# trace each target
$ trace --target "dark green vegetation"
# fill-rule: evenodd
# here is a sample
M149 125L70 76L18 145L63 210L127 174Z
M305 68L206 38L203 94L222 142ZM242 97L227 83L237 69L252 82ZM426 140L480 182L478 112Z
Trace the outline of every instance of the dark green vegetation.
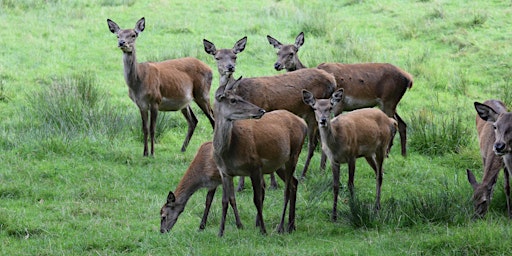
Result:
M501 173L489 214L484 220L472 221L471 187L466 179L465 168L474 169L479 181L482 174L475 127L473 102L497 97L512 106L510 62L511 52L510 1L390 1L182 1L130 1L118 0L68 1L0 0L0 186L0 254L5 255L210 255L214 254L267 255L431 255L506 255L512 251L512 231L506 212ZM346 166L342 167L342 192L337 223L331 223L329 214L332 206L331 173L319 170L319 153L314 157L306 180L299 184L297 207L297 232L278 236L275 232L282 206L282 188L266 192L264 216L270 235L262 236L254 225L255 212L250 188L236 195L245 230L237 230L230 210L224 238L217 238L220 219L220 190L217 194L205 232L197 232L204 205L205 190L194 195L171 233L159 234L159 211L170 189L174 189L200 144L212 139L212 128L197 106L192 105L200 121L186 153L180 153L180 146L186 131L186 122L179 112L160 114L155 158L143 158L139 112L128 97L122 71L122 55L114 35L108 30L106 19L111 18L124 28L132 27L144 15L147 27L136 43L139 62L193 56L205 61L214 71L213 92L219 84L214 60L203 51L202 38L210 39L220 48L230 48L240 37L249 36L246 50L239 54L236 74L248 77L274 74L275 51L266 40L267 33L288 44L302 30L305 34L305 43L299 53L304 64L311 67L323 62L390 62L414 75L414 85L405 95L398 108L409 129L409 157L402 158L397 135L394 149L384 164L385 175L382 191L382 209L377 215L373 211L375 181L373 172L364 160L359 160L355 180L356 200L348 201ZM297 170L303 168L304 150Z

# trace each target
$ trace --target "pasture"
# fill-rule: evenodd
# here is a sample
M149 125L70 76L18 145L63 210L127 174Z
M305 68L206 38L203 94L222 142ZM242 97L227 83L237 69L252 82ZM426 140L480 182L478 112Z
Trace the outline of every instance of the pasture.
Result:
M418 0L404 1L347 0L339 1L292 0L228 1L47 0L0 0L0 255L387 255L508 255L512 250L512 227L507 217L502 172L498 178L489 212L483 220L473 220L472 189L466 178L466 168L472 169L479 182L482 176L482 166L477 140L473 102L496 98L512 107L511 72L511 1ZM160 234L159 212L169 191L174 189L202 143L213 140L213 130L207 118L194 102L191 106L200 121L185 153L180 151L188 126L180 112L159 113L154 157L143 157L143 138L140 126L140 113L129 97L123 74L122 52L117 48L117 38L108 30L107 17L123 28L133 28L140 17L145 17L146 27L137 40L137 61L158 61L190 56L205 62L213 71L211 102L219 81L215 60L203 50L203 38L212 41L219 48L231 48L242 36L248 38L245 50L238 54L235 76L254 77L284 73L274 70L276 51L265 38L269 34L285 43L292 43L299 32L304 32L305 42L299 52L301 61L310 68L324 62L389 62L410 73L414 79L414 86L406 92L397 109L408 126L408 157L401 157L399 136L395 136L394 146L385 161L380 212L374 213L375 174L363 159L358 159L355 177L355 200L349 200L347 166L342 164L337 223L331 221L332 199L332 176L329 165L325 171L320 170L320 149L315 152L306 178L298 184L295 233L276 233L283 204L283 182L278 179L279 189L266 191L263 214L268 233L265 237L254 224L256 214L248 178L245 190L235 194L244 229L236 229L233 212L229 209L224 237L218 238L221 213L221 188L217 191L205 230L198 231L207 190L201 190L192 196L174 228L168 234ZM299 177L308 150L305 143L294 176Z

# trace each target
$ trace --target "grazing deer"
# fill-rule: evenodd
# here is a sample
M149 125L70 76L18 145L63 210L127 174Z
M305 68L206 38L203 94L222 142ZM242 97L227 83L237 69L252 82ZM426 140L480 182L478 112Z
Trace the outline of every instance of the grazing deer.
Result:
M484 171L482 183L478 183L473 173L468 168L467 172L468 180L474 190L472 198L474 204L475 216L481 218L485 216L488 210L499 172L503 167L505 180L505 190L507 205L508 217L512 218L509 177L512 166L512 112L508 112L504 103L497 100L488 100L483 103L474 102L474 105L477 112L476 123Z
M211 141L202 144L196 154L193 160L180 181L174 193L170 190L166 202L161 209L160 213L161 217L161 225L160 229L161 233L169 232L177 222L178 218L183 211L190 197L198 190L205 187L209 190L206 197L205 208L199 229L204 230L209 212L217 187L222 184L222 179L213 157L213 145ZM243 228L234 200L232 206L234 212L236 224L238 228Z
M295 209L298 180L293 176L307 131L307 126L304 121L295 115L285 110L277 110L269 112L245 100L233 92L242 80L239 79L225 86L220 86L215 95L214 112L217 118L215 125L213 142L214 150L214 159L221 174L223 187L222 214L219 236L223 236L228 202L235 203L235 194L233 182L233 176L248 176L252 179L253 195L253 201L257 210L256 225L260 227L261 233L266 234L266 230L263 219L263 206L264 192L263 175L276 171L285 184L284 203L281 220L277 230L280 233L284 232L284 222L287 205L290 205L289 209L288 232L295 230Z
M190 106L190 102L194 100L208 118L213 128L214 124L213 112L210 105L209 92L212 79L212 72L209 66L197 59L189 57L159 62L150 62L138 63L136 59L135 43L138 36L145 28L145 20L143 16L136 24L134 29L121 29L116 23L109 19L107 21L110 31L118 36L118 47L123 51L124 77L129 89L129 96L138 107L142 118L142 129L144 137L144 156L148 156L148 133L151 140L151 150L150 155L154 155L154 144L155 128L158 111L181 111L188 123L188 131L180 151L184 152L193 134L198 121ZM148 110L151 118L148 128Z
M235 71L236 65L237 54L243 51L245 48L247 40L247 37L243 37L242 39L238 40L235 44L232 49L219 49L217 50L215 44L203 38L203 43L205 51L209 54L213 56L216 62L218 70L220 77L219 86L225 86L229 82L235 82L232 76ZM271 177L270 188L274 189L278 187L275 177L274 173L269 174ZM238 186L237 191L242 191L245 183L244 180L245 177L241 176L239 182Z
M399 68L393 65L385 63L369 63L353 64L331 63L322 63L316 67L334 75L337 84L337 88L344 88L344 94L343 102L333 113L337 115L344 111L349 111L362 108L378 106L390 117L394 117L397 120L401 143L401 154L406 157L406 124L403 120L396 112L396 107L408 88L411 88L413 84L412 76ZM300 62L297 52L304 43L304 35L302 31L297 37L294 44L284 45L274 38L267 34L268 41L274 48L278 49L277 56L277 60L274 65L276 70L286 69L288 72L304 68L307 68Z
M397 125L396 120L390 118L379 109L371 108L365 108L353 111L345 114L339 115L330 120L330 116L336 105L342 101L343 89L339 89L335 91L330 99L316 99L310 91L303 90L303 95L304 103L308 105L314 110L320 133L322 148L330 161L333 175L333 186L334 198L332 218L335 222L337 218L337 203L339 190L340 168L340 163L348 163L348 169L349 173L348 184L351 196L353 196L355 166L357 158L364 157L369 164L374 170L376 177L376 196L375 209L379 211L380 207L381 188L383 177L383 162L389 151L389 147L396 131Z

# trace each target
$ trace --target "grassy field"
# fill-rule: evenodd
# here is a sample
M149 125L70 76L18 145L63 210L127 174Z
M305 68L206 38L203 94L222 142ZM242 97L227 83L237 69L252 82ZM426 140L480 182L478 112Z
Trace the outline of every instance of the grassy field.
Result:
M61 0L0 0L0 208L0 255L414 255L508 255L512 250L512 229L507 217L502 174L499 178L490 211L484 220L472 220L471 187L467 181L465 168L473 169L480 181L482 174L475 125L473 102L496 98L512 105L511 75L510 68L512 25L510 1L419 0L415 1L369 0L319 1L313 0L211 1ZM320 153L315 154L306 179L298 185L297 232L281 235L276 233L282 206L282 188L266 192L264 216L269 234L263 237L254 225L255 212L250 188L236 195L245 229L237 230L230 210L224 238L217 237L221 213L220 190L216 196L206 229L200 232L198 228L204 207L205 189L193 195L174 229L166 235L159 232L159 211L169 191L174 189L201 144L212 139L212 127L197 106L192 106L200 121L187 151L182 153L180 148L186 132L186 122L179 112L160 114L155 157L144 158L139 112L129 98L123 76L122 55L115 36L108 29L106 19L110 18L123 28L132 28L140 17L146 17L146 30L137 38L138 61L152 61L191 56L206 62L214 71L211 96L219 84L214 59L203 51L202 38L214 42L218 48L231 48L238 39L248 36L246 50L239 54L236 75L247 77L278 74L272 67L276 59L275 51L265 38L269 34L284 43L292 43L299 32L304 31L306 41L299 53L303 63L311 68L323 62L389 62L413 74L414 84L401 101L398 111L408 125L408 157L401 157L398 135L389 158L385 162L381 212L373 213L375 175L363 159L358 161L355 182L357 200L348 202L346 165L342 167L342 190L337 223L330 221L332 202L331 173L319 169ZM297 173L302 169L306 153L303 149Z

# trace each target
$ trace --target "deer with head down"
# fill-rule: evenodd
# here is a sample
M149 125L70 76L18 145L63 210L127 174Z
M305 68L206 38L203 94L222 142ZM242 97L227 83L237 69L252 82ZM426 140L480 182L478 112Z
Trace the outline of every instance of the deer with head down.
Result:
M265 191L263 181L263 174L267 174L275 171L285 184L284 203L281 220L277 230L280 234L285 231L284 226L286 209L289 203L289 219L287 227L288 232L295 230L295 209L298 180L293 176L307 131L307 126L303 120L290 112L285 110L277 110L269 112L251 103L234 93L236 87L241 85L241 79L220 87L215 94L214 112L217 118L215 125L213 142L214 152L214 159L222 177L223 194L222 201L222 215L219 236L224 234L228 202L235 202L235 194L233 182L233 176L249 176L252 182L253 192L253 201L257 210L256 225L260 227L261 233L266 234L266 230L263 218L263 203Z
M374 171L376 176L376 196L375 209L380 210L381 189L383 178L383 161L389 152L391 143L396 131L397 125L396 120L390 118L383 112L379 109L371 108L365 108L352 111L335 117L331 121L330 116L337 104L341 104L343 93L343 89L339 89L335 91L330 99L317 99L308 90L303 90L303 97L304 103L313 109L318 123L323 153L324 152L330 161L333 175L333 186L334 200L332 214L332 220L337 221L337 203L339 191L340 168L340 164L347 163L349 176L348 181L348 187L352 197L354 193L354 178L356 159L363 156Z
M228 83L234 82L233 75L235 71L236 66L237 54L243 51L245 48L247 40L247 37L243 37L235 43L235 45L230 50L229 48L219 49L216 48L215 44L203 38L203 43L205 51L209 54L213 56L216 62L218 70L220 77L219 86L224 86ZM274 173L270 173L270 188L274 189L278 187L275 177ZM239 182L238 186L237 191L243 190L245 182L243 176L241 176Z
M494 187L500 170L504 169L506 199L508 216L512 218L511 200L510 193L509 172L512 167L512 112L507 112L507 108L503 102L496 100L488 100L483 103L475 102L474 105L477 112L476 123L479 141L480 149L484 170L482 182L478 183L473 173L468 168L467 171L468 180L474 190L472 198L474 204L475 216L481 218L485 216L488 210L493 194Z
M313 93L316 98L328 98L332 93L336 86L335 78L330 74L325 71L315 68L313 69L303 69L279 75L248 78L243 78L240 83L236 88L234 92L244 99L262 108L266 111L280 110L281 109L287 110L303 118L306 122L308 126L308 152L303 171L304 174L307 170L315 149L318 142L317 133L317 124L312 110L302 102L301 90L305 89ZM224 72L226 65L222 56L227 54L231 55L236 52L241 52L237 48L238 42L234 48L223 53L218 50L214 52L215 46L209 41L205 46L205 51L215 57L221 78L220 85L233 82L232 72ZM239 190L244 186L241 181L239 185ZM231 65L234 66L233 61Z
M344 93L343 104L340 104L334 111L335 116L344 111L349 111L362 108L378 106L390 117L394 117L397 121L401 144L401 152L404 157L406 154L406 124L396 111L397 106L407 89L411 88L413 84L412 76L394 65L386 63L369 63L353 64L331 63L322 63L316 67L334 75L336 79L337 88L344 88ZM299 59L298 54L299 49L304 43L304 35L302 31L296 38L295 43L284 45L268 34L267 39L272 46L278 50L277 55L277 60L274 65L277 71L284 69L289 72L306 68ZM323 167L325 160L322 160L322 169Z
M161 221L160 231L163 233L169 232L177 222L178 218L183 211L190 197L197 191L202 188L207 188L208 192L206 196L205 208L199 229L202 230L205 228L209 212L217 187L222 184L222 178L213 158L213 145L211 141L202 144L198 150L194 158L176 188L174 192L170 191L167 197L166 203L162 207L160 211ZM236 204L233 200L231 206L233 210L237 227L242 228L243 226L241 222Z
M193 134L198 121L190 106L190 102L194 100L208 118L213 128L214 124L213 112L210 105L209 91L211 86L212 72L209 66L197 59L189 57L158 62L151 62L137 63L135 43L138 36L145 28L145 21L144 17L137 21L134 29L121 29L114 21L107 19L109 30L118 37L118 47L123 51L124 77L129 89L129 95L132 100L139 108L142 120L142 129L144 137L144 156L154 155L154 143L155 129L158 111L181 111L188 123L188 131L180 151L184 152ZM148 151L148 134L151 141L151 152ZM148 111L150 115L150 122L148 127Z

